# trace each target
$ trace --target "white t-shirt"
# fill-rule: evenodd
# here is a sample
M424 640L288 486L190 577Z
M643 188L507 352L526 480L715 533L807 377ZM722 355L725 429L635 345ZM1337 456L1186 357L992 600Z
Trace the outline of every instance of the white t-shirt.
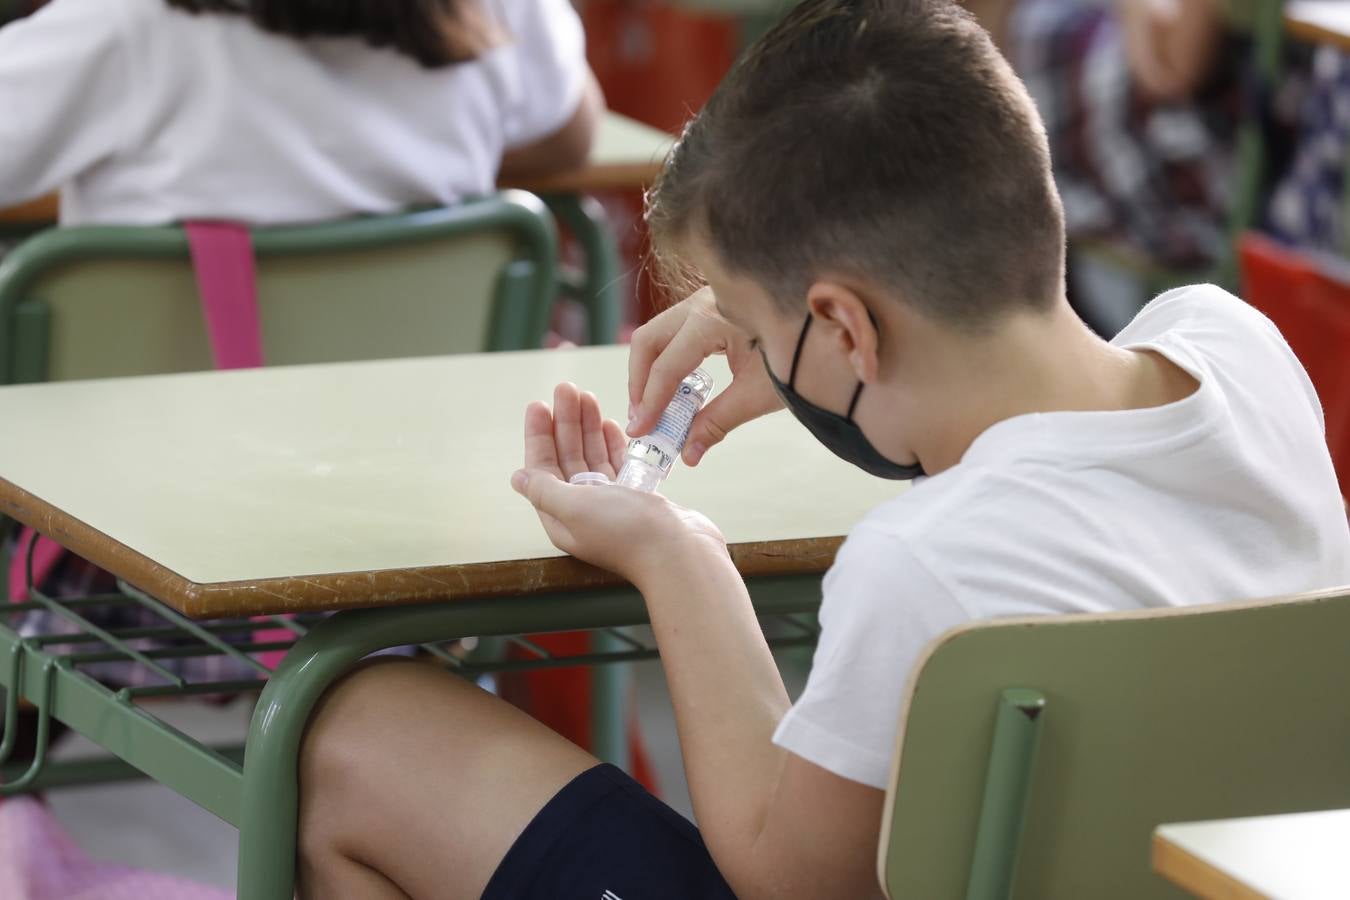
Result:
M821 636L806 689L776 730L775 743L843 777L882 789L887 784L906 679L928 642L946 630L971 619L1179 606L1266 597L1350 583L1350 530L1325 442L1321 407L1307 376L1274 326L1260 313L1217 287L1206 285L1173 290L1151 302L1112 343L1156 350L1199 379L1198 390L1178 402L1150 409L1108 412L1059 412L1019 416L997 423L977 438L957 465L872 510L850 533L824 581Z
M370 48L361 38L293 38L265 33L242 15L186 13L169 7L165 0L55 0L31 16L0 29L0 206L62 189L62 223L158 224L196 218L230 219L261 225L330 219L360 213L385 213L433 203L447 205L492 191L503 151L554 133L572 116L581 98L586 74L582 26L568 0L489 0L487 5L512 40L467 63L429 70L395 50Z

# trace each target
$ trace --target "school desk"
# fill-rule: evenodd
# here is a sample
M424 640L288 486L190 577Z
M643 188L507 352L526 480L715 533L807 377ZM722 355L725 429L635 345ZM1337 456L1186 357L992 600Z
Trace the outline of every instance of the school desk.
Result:
M508 476L520 464L523 407L567 379L596 392L610 415L626 411L626 347L601 347L0 387L0 512L37 529L119 577L127 586L116 596L56 602L39 595L20 608L48 608L70 620L75 638L24 637L0 625L0 681L130 764L241 828L239 896L256 900L289 897L294 858L295 758L307 712L327 686L361 657L381 648L465 637L626 626L646 621L641 598L612 576L562 555L549 544L530 506L509 489ZM665 493L709 515L722 528L762 616L781 616L768 627L788 643L807 644L815 635L809 615L819 601L819 579L846 531L871 505L903 489L838 462L788 415L778 413L743 426L696 469L676 469ZM80 673L89 661L134 660L144 668L193 653L251 660L219 635L281 626L303 632L263 688L264 671L227 684L193 684L162 676L145 686L115 692ZM242 748L207 748L165 725L136 703L147 696L209 694L263 687L241 766ZM97 602L134 604L159 615L163 628L100 633L78 614ZM117 776L116 764L96 770L6 772L4 790ZM651 658L655 649L627 632L611 630L612 661ZM147 635L178 640L158 649L132 648L127 638ZM241 650L260 652L286 646L255 639ZM709 367L723 386L729 376L717 358ZM299 621L247 616L303 612ZM452 664L459 662L438 645L432 650ZM596 503L613 487L593 487Z
M674 140L672 135L613 112L606 112L602 119L589 160L582 169L541 178L509 181L501 186L520 188L541 194L584 193L606 190L623 190L640 189L651 183L659 173L665 157Z
M1340 0L1292 0L1284 6L1284 21L1287 30L1292 37L1308 43L1325 44L1350 51L1350 4Z
M1165 825L1155 831L1153 841L1153 869L1204 900L1339 900L1350 895L1350 809Z

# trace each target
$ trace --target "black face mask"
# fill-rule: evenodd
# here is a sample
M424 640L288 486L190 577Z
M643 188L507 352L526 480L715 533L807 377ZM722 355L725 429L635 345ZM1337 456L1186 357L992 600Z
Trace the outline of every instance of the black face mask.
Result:
M808 314L795 349L788 382L785 386L774 374L761 348L761 353L768 376L777 394L794 416L827 448L840 458L855 465L874 476L888 479L908 480L925 474L920 464L901 465L887 459L870 443L852 417L865 384L860 382L852 397L846 415L842 416L817 406L801 397L794 389L798 364L813 316Z

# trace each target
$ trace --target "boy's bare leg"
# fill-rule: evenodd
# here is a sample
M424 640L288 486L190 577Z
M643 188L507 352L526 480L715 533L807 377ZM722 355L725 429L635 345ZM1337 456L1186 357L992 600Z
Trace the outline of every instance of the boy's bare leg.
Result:
M333 687L313 714L301 752L298 884L300 898L436 898L478 900L501 859L536 813L568 782L598 761L514 707L436 666L406 661L383 661L363 667Z

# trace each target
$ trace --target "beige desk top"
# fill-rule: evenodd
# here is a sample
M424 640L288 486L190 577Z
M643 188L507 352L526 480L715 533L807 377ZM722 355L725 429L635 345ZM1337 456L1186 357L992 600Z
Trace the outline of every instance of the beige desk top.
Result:
M1282 900L1341 900L1350 896L1350 809L1318 812L1159 826L1153 840L1153 869L1198 896L1215 900L1250 900L1273 897Z
M550 398L554 384L567 379L595 392L611 416L626 412L626 346L204 373L0 388L0 509L192 616L202 617L431 601L613 584L614 577L559 554L547 541L527 503L512 492L507 479L521 461L523 409L530 400ZM677 469L667 483L666 494L709 515L723 530L746 575L824 571L847 529L871 506L904 488L872 479L834 458L787 414L778 414L745 426L695 470ZM710 365L721 386L728 380L720 358Z
M607 112L602 120L588 165L574 172L564 173L542 179L505 183L504 187L515 187L542 193L584 193L601 190L643 189L655 179L675 139L672 135L613 112Z
M610 111L602 120L590 161L581 169L540 179L504 183L503 187L515 187L543 193L585 193L598 190L642 189L654 180L674 139L671 135ZM56 222L59 210L59 198L55 193L17 206L0 209L0 224L39 225Z
M1309 43L1329 44L1350 51L1350 4L1342 0L1291 0L1285 5L1284 18L1286 28L1293 37Z

